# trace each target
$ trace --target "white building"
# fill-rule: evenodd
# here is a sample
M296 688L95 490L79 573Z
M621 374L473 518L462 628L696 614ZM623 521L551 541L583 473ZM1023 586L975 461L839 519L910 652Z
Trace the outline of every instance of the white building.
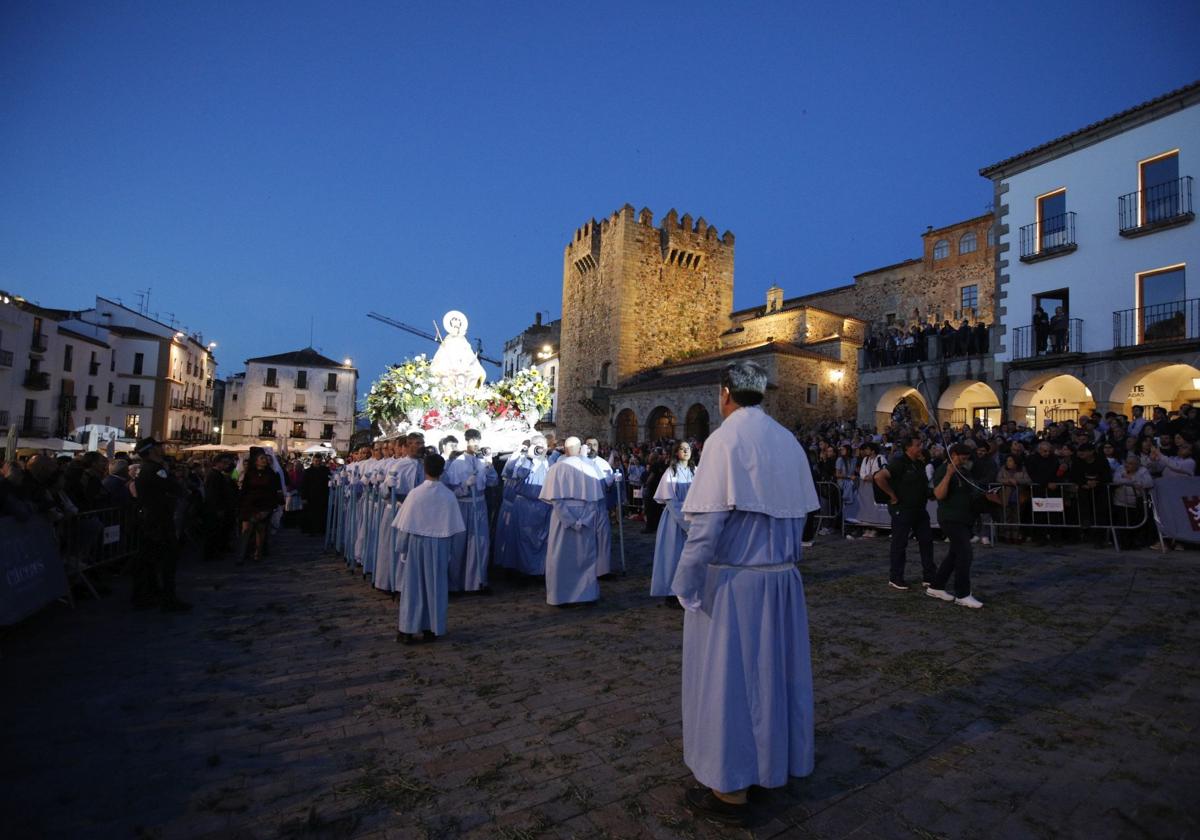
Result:
M1069 419L1095 409L1129 414L1134 404L1172 408L1200 398L1200 225L1195 224L1192 181L1200 168L1200 82L1172 92L983 169L980 173L994 181L998 224L997 274L998 336L993 341L1009 418L1040 428L1048 420ZM1038 306L1051 317L1061 308L1062 329L1046 331L1034 326Z
M301 350L246 360L246 371L230 377L226 383L221 442L228 445L247 444L269 444L282 451L299 451L325 441L341 452L347 451L354 431L358 373L348 360L344 364L328 358L310 347Z
M216 365L210 349L198 335L189 335L98 296L95 307L78 312L34 305L15 294L0 292L0 434L6 434L11 424L16 424L21 445L36 448L48 439L74 437L83 425L113 427L128 439L153 435L173 449L212 438L211 385Z
M550 413L542 418L543 422L554 422L557 415L557 387L559 360L561 319L543 325L541 312L535 314L535 322L518 335L506 342L502 359L502 376L509 377L523 369L532 367L537 369L551 386L552 407Z

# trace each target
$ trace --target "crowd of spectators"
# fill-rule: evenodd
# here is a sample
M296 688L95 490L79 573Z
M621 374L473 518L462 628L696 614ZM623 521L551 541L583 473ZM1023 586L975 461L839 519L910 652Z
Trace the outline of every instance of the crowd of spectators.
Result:
M979 320L973 325L965 317L956 328L947 318L940 327L929 321L915 321L909 326L889 325L878 328L869 333L863 345L867 366L873 368L984 354L988 352L990 337L990 327Z

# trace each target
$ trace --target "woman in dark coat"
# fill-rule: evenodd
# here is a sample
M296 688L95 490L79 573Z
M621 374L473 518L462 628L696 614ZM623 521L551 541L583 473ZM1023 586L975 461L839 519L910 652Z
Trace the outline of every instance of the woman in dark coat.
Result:
M278 474L272 469L269 455L259 452L248 467L242 479L241 493L239 503L239 514L243 544L238 563L242 563L252 543L254 548L253 560L262 560L263 548L273 511L284 503Z

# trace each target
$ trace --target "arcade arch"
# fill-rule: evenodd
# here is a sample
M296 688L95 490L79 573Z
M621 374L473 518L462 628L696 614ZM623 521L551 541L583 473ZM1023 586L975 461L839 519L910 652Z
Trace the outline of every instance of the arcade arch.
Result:
M695 403L688 409L685 420L685 438L701 441L705 440L709 434L710 428L709 412L703 404Z
M962 380L951 385L939 397L937 408L940 422L950 422L953 426L972 425L978 420L986 429L1001 422L1001 406L999 398L989 384L976 380Z
M876 417L875 427L881 430L893 422L893 415L898 410L902 413L906 412L915 421L922 424L928 423L930 416L930 410L923 396L913 387L906 385L896 385L887 389L881 396L876 405L875 411Z
M1133 405L1142 405L1145 409L1145 417L1150 418L1154 407L1160 406L1170 411L1178 408L1182 405L1200 400L1200 369L1187 363L1158 362L1139 367L1122 376L1114 385L1109 395L1109 406L1112 410L1132 418Z
M669 408L660 405L652 410L649 414L646 427L648 440L652 441L664 438L673 439L676 435L676 418L674 414Z
M1042 429L1049 422L1059 422L1067 420L1078 420L1080 416L1091 412L1096 406L1092 392L1080 379L1068 374L1049 373L1025 383L1014 394L1011 401L1012 411L1009 417L1018 424L1033 429Z
M625 408L617 414L615 422L615 443L620 444L627 444L632 445L638 443L638 426L636 414L631 408Z

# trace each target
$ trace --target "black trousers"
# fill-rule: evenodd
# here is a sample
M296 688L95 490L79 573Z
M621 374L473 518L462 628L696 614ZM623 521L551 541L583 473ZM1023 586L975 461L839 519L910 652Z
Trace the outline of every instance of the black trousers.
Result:
M178 544L172 536L150 535L143 534L141 547L133 573L133 597L135 601L143 601L157 595L166 600L174 599L176 592L176 570L178 559Z
M952 522L939 522L943 534L950 540L950 550L938 568L932 580L932 587L944 591L952 575L954 580L953 594L959 598L964 598L971 594L970 572L973 556L971 541L971 525Z
M891 521L890 565L890 581L902 584L905 580L906 552L910 535L916 534L921 558L923 581L932 581L937 569L933 559L933 536L928 511L924 509L917 511L899 511L890 509Z

